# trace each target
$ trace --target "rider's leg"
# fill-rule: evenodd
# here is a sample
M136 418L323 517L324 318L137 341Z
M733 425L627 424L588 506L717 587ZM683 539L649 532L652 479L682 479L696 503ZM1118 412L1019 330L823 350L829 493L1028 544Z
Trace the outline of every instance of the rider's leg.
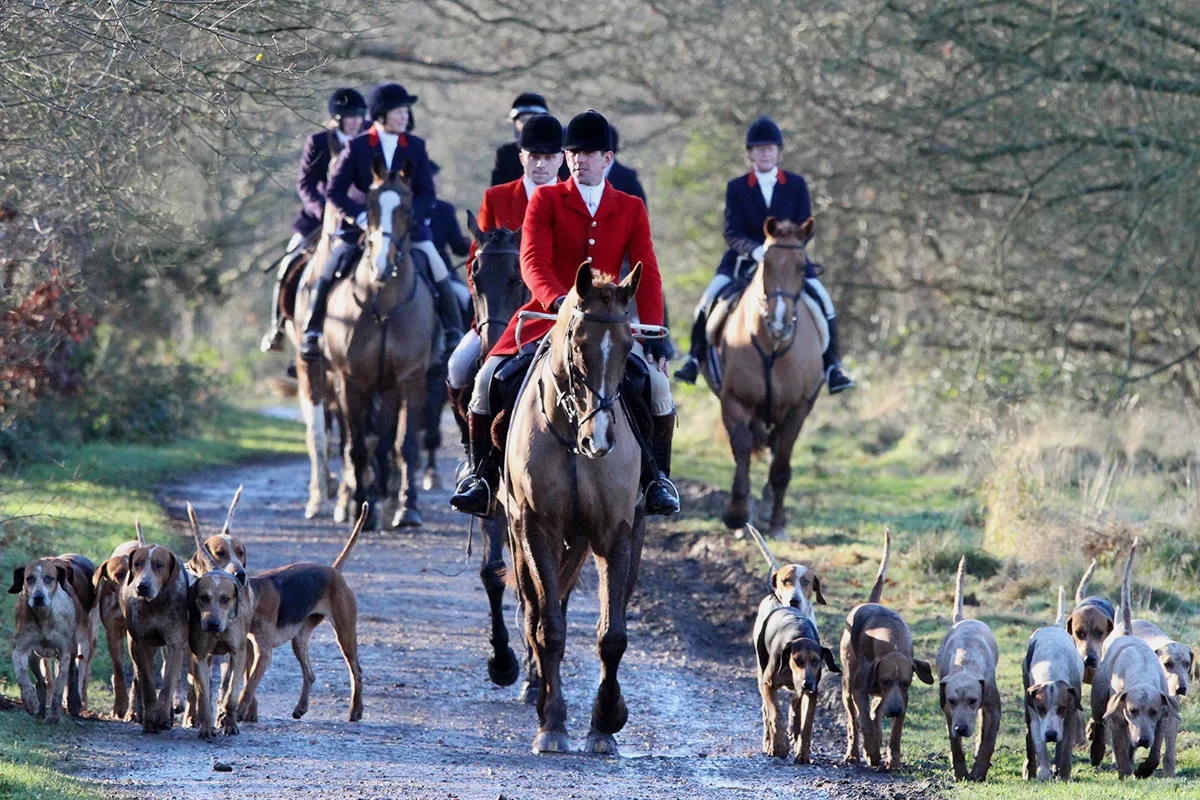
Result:
M301 357L305 360L318 360L324 355L321 340L325 318L327 300L334 281L334 276L341 271L341 265L350 261L358 249L355 244L340 239L333 247L326 261L312 293L301 346Z
M699 374L699 363L705 356L707 345L706 331L707 319L707 310L720 291L732 281L731 276L718 272L710 282L694 311L689 354L682 366L674 374L675 379L688 384L694 384Z
M271 310L272 325L264 336L259 349L263 352L281 351L283 344L283 324L280 299L283 283L291 267L295 262L299 254L294 251L305 238L299 233L294 233L288 243L285 254L281 259L278 266L272 293Z
M646 488L645 510L648 515L664 515L678 512L680 508L678 492L669 479L672 443L676 417L669 379L654 363L649 364L652 428L649 445L658 474L651 476ZM641 343L635 343L634 352L638 357L645 358Z
M452 285L447 266L431 240L413 242L412 246L422 251L428 258L431 275L437 291L437 310L442 323L447 350L454 350L463 335L463 324L461 308L456 291Z
M806 279L805 290L812 297L817 300L825 314L829 331L829 343L823 355L823 362L827 384L831 395L854 387L854 381L843 369L841 365L836 314L830 295L818 278L810 276Z
M481 350L481 341L477 330L471 329L466 333L450 356L447 367L447 384L455 418L460 427L463 445L469 449L469 427L466 419L460 417L458 412L460 400L463 393L470 390L472 379L477 368Z
M491 435L492 419L492 410L490 406L490 384L497 368L506 360L506 356L489 356L477 374L469 410L468 420L470 444L470 473L457 488L450 501L451 505L458 510L478 516L488 517L499 481L499 462L493 451Z

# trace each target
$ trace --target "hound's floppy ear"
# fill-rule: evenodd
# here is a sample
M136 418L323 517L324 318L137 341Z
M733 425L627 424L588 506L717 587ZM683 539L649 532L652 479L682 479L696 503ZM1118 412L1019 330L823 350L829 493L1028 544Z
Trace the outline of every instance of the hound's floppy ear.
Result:
M840 667L836 662L832 650L826 646L821 646L821 653L822 659L831 673L841 673L842 671Z
M375 184L382 184L387 179L388 172L386 163L382 155L376 155L372 162L372 173Z
M1122 702L1125 698L1126 693L1124 691L1114 694L1109 698L1103 718L1107 719L1118 711Z
M71 587L70 584L70 580L72 576L70 568L64 565L56 565L57 580L61 588L69 591Z
M814 222L814 218L811 216L800 225L800 237L801 241L806 242L812 237L815 223Z
M132 585L134 576L133 563L133 556L136 550L129 553L126 557L127 564L126 565L127 569L126 584Z
M1073 635L1073 619L1071 614L1068 614L1066 618L1065 628L1069 635Z
M177 579L180 569L179 561L172 551L168 551L171 564L168 576L167 583L169 585Z
M778 588L777 584L779 575L783 568L780 569L772 570L769 575L769 583L772 593L776 592Z
M778 222L774 216L770 216L764 221L763 230L765 235L769 238L775 238L778 228Z
M624 305L628 304L636 294L641 278L643 264L639 260L631 269L627 276L618 284L620 302Z
M826 601L822 594L820 578L815 575L813 577L814 595L818 604L827 605Z
M578 298L582 301L586 296L592 287L593 281L592 269L589 261L585 261L579 266L575 281L575 287Z
M877 663L875 660L865 660L864 664L859 668L863 678L862 685L867 688L869 694L873 689L876 683Z
M1076 710L1082 712L1083 710L1080 693L1074 686L1069 686L1067 690L1070 695L1072 696Z
M913 664L914 670L918 678L924 683L928 685L933 685L934 681L931 665L926 661L919 659L913 659Z
M468 209L466 212L466 221L468 230L471 235L476 241L478 243L482 244L481 239L483 238L484 234L478 226L477 218L475 216L473 212Z
M1177 697L1168 696L1165 692L1161 694L1167 714L1173 719L1178 720L1181 718L1180 713L1180 703Z
M19 594L23 589L26 568L22 566L14 569L13 576L13 582L8 591L9 594Z
M938 701L939 707L945 708L946 700L946 684L948 680L948 677L942 677L939 682L939 696Z
M1200 652L1195 648L1191 649L1192 657L1192 664L1191 677L1197 680L1200 680Z

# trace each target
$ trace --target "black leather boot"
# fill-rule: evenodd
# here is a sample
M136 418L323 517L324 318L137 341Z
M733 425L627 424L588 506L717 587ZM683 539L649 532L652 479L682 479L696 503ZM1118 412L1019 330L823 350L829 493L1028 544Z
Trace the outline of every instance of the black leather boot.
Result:
M443 327L446 353L451 353L456 348L464 333L461 308L449 276L435 285L437 292L437 311Z
M280 307L280 298L283 276L278 276L273 289L271 310L272 324L260 343L260 350L265 353L283 351L283 334L282 317Z
M657 473L646 487L645 498L646 515L666 515L678 513L680 509L680 503L678 491L669 478L673 435L676 417L675 412L666 415L653 417L653 427L650 447Z
M333 284L333 280L320 277L317 282L312 295L301 345L301 359L308 361L314 361L323 358L323 351L321 338L325 319L328 296Z
M694 386L699 374L699 361L705 357L707 348L707 336L706 332L707 318L707 313L702 310L694 321L691 336L689 355L683 364L673 373L675 380Z
M491 440L492 417L471 412L468 424L470 436L470 473L459 485L449 503L457 510L480 517L489 517L499 482L499 465Z
M840 363L838 331L836 317L828 317L827 322L829 330L829 345L823 355L823 363L825 370L825 375L830 394L836 394L851 388L855 386L853 379L844 372Z

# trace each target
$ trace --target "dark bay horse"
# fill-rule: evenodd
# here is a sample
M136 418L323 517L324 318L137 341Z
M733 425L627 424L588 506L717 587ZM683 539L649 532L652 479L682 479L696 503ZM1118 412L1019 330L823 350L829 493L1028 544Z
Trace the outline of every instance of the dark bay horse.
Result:
M620 284L595 274L586 263L579 268L574 287L563 303L543 357L534 364L513 414L505 456L506 489L499 493L509 520L515 574L525 613L525 637L531 645L542 681L537 702L539 728L532 747L534 753L570 751L560 669L566 640L566 602L590 550L594 555L599 577L600 616L597 636L602 671L585 748L587 752L616 754L615 734L625 726L628 714L617 678L618 665L627 645L626 606L635 586L646 528L639 490L641 451L618 395L635 337L628 307L642 273L639 263Z
M729 529L740 529L749 521L749 471L752 452L767 446L771 451L768 483L763 492L763 505L771 504L769 527L771 536L782 535L786 523L785 494L791 475L790 460L794 444L823 384L822 351L819 328L803 301L806 263L804 243L812 233L813 219L799 225L770 218L765 221L766 247L764 256L750 284L724 325L718 352L722 379L715 381L707 358L701 368L706 380L719 399L736 466L730 499L722 518Z
M417 508L421 426L426 374L440 344L432 290L419 274L413 262L409 239L414 199L409 184L409 165L389 172L381 158L375 159L374 181L366 197L368 220L364 253L352 276L331 289L324 331L324 350L347 429L347 440L337 518L356 520L368 499L368 433L379 437L373 464L377 493L387 493L390 465L386 452L397 442L397 425L403 421L397 460L400 469L403 506L397 513L393 525L420 525L421 515ZM315 399L325 384L326 361L304 362L305 383ZM372 502L366 523L368 530L378 526ZM347 508L352 496L353 508Z

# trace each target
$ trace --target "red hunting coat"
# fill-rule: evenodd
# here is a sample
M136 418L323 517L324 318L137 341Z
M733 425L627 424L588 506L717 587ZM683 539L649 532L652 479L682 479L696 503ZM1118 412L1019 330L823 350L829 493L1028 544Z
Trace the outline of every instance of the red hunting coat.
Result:
M522 226L528 203L523 177L519 179L492 187L485 191L477 218L477 223L480 230L486 232L499 228L514 230ZM477 248L477 243L472 241L467 263L473 262ZM468 286L472 288L470 270L466 270Z
M631 265L642 262L642 273L635 299L642 324L662 325L664 308L661 278L653 249L647 212L643 202L606 184L595 218L591 216L572 178L560 184L540 188L527 208L522 234L521 261L522 277L534 296L521 310L549 312L554 301L571 292L580 263L589 260L594 270L616 278L626 257ZM534 342L552 329L553 321L529 320L522 327L522 343ZM509 355L517 353L515 320L492 351L491 355Z

